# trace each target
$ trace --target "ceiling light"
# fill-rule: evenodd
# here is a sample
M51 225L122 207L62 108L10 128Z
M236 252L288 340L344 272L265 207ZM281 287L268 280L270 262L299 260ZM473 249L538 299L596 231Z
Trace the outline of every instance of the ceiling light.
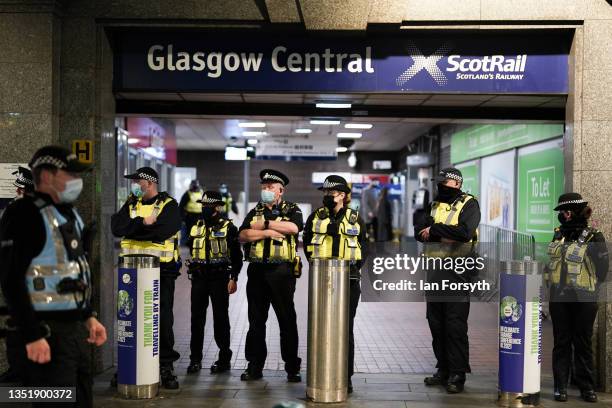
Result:
M351 103L341 102L317 102L316 105L317 108L322 108L341 109L349 109L353 106L352 105Z
M140 141L139 140L138 138L128 138L128 141L127 139L128 144L136 144Z
M372 124L362 123L348 123L344 125L345 128L350 129L370 129L374 126Z
M322 119L312 119L311 121L310 119L310 124L315 125L338 125L340 124L340 120Z
M237 125L241 128L261 128L266 127L266 124L263 122L242 122Z
M295 133L302 134L308 134L312 133L312 129L304 128L299 128L295 130Z
M242 134L242 136L247 137L259 136L263 136L267 134L266 132L260 131L243 131Z
M352 132L339 132L341 133L337 133L337 137L339 138L358 139L362 137L362 133Z
M257 139L248 139L247 142L247 144L251 145L255 145L259 142L258 141Z
M337 147L336 148L336 152L339 153L343 153L348 151L348 148L347 147L339 146Z
M355 153L356 152L351 152L347 160L349 167L353 168L355 167L357 163L357 159Z

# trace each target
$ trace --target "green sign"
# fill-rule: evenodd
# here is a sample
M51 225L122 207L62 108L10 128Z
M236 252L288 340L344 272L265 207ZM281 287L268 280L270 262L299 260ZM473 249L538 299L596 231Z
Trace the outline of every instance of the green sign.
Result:
M480 193L479 188L479 174L478 167L476 162L470 162L468 163L455 165L461 172L463 176L463 180L462 191L473 195L478 198Z
M553 210L557 203L557 199L563 190L564 182L564 171L563 150L553 143L542 144L543 149L538 149L536 145L534 149L525 149L523 153L519 151L518 166L518 203L517 220L518 230L534 235L536 242L547 242L551 240L554 228L558 225L557 213Z
M563 124L523 124L501 125L489 124L487 125L478 125L472 126L453 135L451 141L451 163L457 163L480 157L486 156L516 147L561 136L563 135Z

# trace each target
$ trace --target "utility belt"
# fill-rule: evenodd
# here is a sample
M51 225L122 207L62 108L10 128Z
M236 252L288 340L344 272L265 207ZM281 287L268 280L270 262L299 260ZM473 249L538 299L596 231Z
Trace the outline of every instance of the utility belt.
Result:
M225 260L220 260L217 262L211 262L191 261L187 266L187 271L189 279L218 274L229 274L231 268L231 264Z

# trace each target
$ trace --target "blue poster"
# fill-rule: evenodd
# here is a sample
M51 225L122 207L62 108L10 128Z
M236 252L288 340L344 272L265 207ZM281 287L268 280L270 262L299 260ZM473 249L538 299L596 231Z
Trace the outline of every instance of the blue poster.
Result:
M566 94L568 90L568 56L572 37L564 33L482 31L478 33L429 31L399 32L393 35L370 34L354 35L291 33L265 33L246 30L236 32L168 29L155 31L130 30L113 32L115 57L114 87L117 92L351 92L436 93L528 93Z
M525 335L525 305L526 279L525 275L515 275L501 274L500 290L499 353L499 387L501 391L523 393Z
M118 275L117 317L118 320L117 341L118 378L117 379L119 384L137 384L137 329L138 316L137 303L137 268L118 268Z

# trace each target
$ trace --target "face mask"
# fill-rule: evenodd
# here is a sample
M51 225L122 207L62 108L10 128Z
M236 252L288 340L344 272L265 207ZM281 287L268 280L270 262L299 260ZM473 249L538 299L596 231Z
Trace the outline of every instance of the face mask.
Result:
M568 221L565 216L562 212L559 212L558 215L558 219L561 224L565 224L569 222Z
M203 207L202 210L202 215L204 219L206 222L210 222L213 218L213 214L215 213L215 208L211 207Z
M271 191L265 190L261 190L261 201L265 204L270 204L274 202L275 198L275 193Z
M226 188L222 188L219 190L221 194L225 194L227 193L227 189Z
M59 202L64 203L71 203L75 201L81 193L83 186L83 180L80 178L75 178L77 179L70 180L65 183L65 188L63 192L58 192L58 196Z
M443 201L452 199L457 194L459 190L455 188L447 186L443 184L439 183L437 186L438 193L439 199Z
M132 183L131 186L131 191L133 195L139 198L143 196L144 194L141 187L138 183Z
M336 205L336 203L333 196L324 196L323 199L323 205L330 210L330 211L334 209Z

